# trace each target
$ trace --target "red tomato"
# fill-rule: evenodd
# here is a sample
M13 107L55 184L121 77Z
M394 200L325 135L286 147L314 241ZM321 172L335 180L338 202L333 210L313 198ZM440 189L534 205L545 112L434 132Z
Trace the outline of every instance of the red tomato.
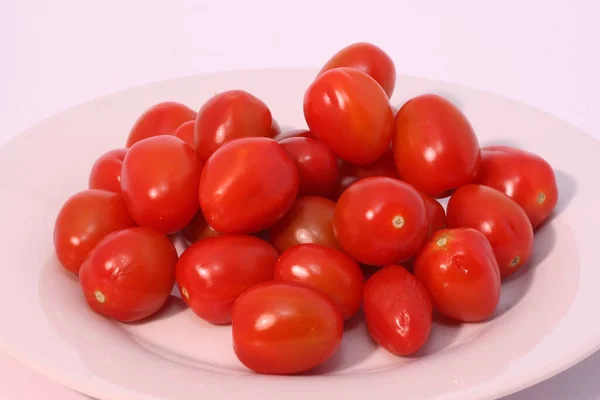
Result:
M283 140L280 143L297 166L300 180L299 192L298 196L314 196L333 197L339 180L339 171L337 158L331 149L322 143L314 139L308 138L297 137Z
M131 131L127 140L126 147L128 148L139 141L151 137L162 135L173 135L182 124L196 118L196 112L188 107L182 104L174 102L163 102L155 105L151 107L142 114L135 123Z
M246 138L229 142L214 153L205 165L200 184L199 195L201 207L208 223L215 229L223 234L246 233L255 233L268 228L290 209L298 193L299 181L297 168L284 149L274 140L266 138Z
M122 322L132 322L146 318L159 311L169 297L175 282L175 268L177 260L177 253L171 241L165 236L148 228L136 227L115 232L104 238L91 253L81 266L80 281L86 301L93 311Z
M554 172L549 163L542 158L530 152L506 146L494 146L482 149L482 157L477 179L478 183L498 189L517 202L525 211L534 229L538 227L552 212L558 202L558 191Z
M187 226L182 229L183 236L188 244L192 244L198 241L212 237L220 236L220 233L215 230L207 223L201 210L196 213L196 214L189 223Z
M173 233L180 230L188 224L199 208L197 193L202 166L195 151L188 145L180 139L173 136L159 136L140 141L130 148L124 160L121 176L121 188L128 209L134 220L141 226L146 226L165 234Z
M243 293L234 305L232 317L233 343L235 354L244 365L255 372L266 374L293 374L308 370L322 364L336 352L341 342L343 331L343 318L337 306L324 294L305 285L294 282L271 281L256 286Z
M263 282L272 280L274 275L274 267L278 257L277 251L267 242L254 236L240 235L232 235L209 238L193 244L183 252L177 265L176 274L177 284L183 299L198 316L207 321L216 324L227 324L231 322L231 313L234 302L245 291L251 287Z
M97 189L115 192L121 192L120 179L122 164L128 149L115 149L105 153L97 159L91 170L88 183L89 189Z
M91 189L77 193L69 198L62 207L59 212L55 223L53 240L57 257L62 266L69 271L78 275L81 264L98 242L111 232L131 227L134 223L128 213L120 193Z
M297 129L299 130L294 130L283 133L281 133L277 136L275 138L276 141L280 142L286 139L300 137L310 138L314 139L315 138L309 130L303 129Z
M368 279L364 288L364 306L365 318L370 335L380 346L397 355L404 356L416 353L428 340L432 323L432 302L429 294L421 282L404 268L397 265L393 265L382 268Z
M342 161L340 163L340 178L338 190L338 197L353 183L361 179L369 177L382 176L399 179L394 159L394 155L391 147L385 151L381 157L372 164L364 165L357 165Z
M225 143L234 139L253 137L274 137L276 133L272 125L273 121L270 110L262 101L249 93L239 90L232 90L217 94L207 101L198 112L195 128L195 143L202 160L206 161L215 151Z
M424 202L426 210L428 223L428 233L427 238L431 237L434 233L441 229L445 228L446 222L446 216L445 211L443 207L438 201L427 195L421 192L419 192Z
M320 75L329 70L341 67L350 67L361 71L369 75L376 80L386 93L388 97L391 97L395 87L396 73L395 65L389 55L380 48L372 44L362 42L355 43L342 49L331 58L319 72Z
M182 124L175 132L174 135L182 140L196 150L195 142L194 140L194 136L195 120L191 120Z
M335 248L339 248L333 229L333 218L335 207L335 203L327 198L312 196L298 198L288 212L274 225L269 229L269 237L272 244L277 248L280 253L295 245L305 243L313 243Z
M316 244L303 244L289 248L280 256L275 266L275 280L294 281L303 283L322 291L332 299L340 309L343 317L347 320L356 314L362 303L364 276L358 264L350 257L338 250Z
M269 137L274 138L278 136L282 133L281 130L281 129L277 121L273 118L272 120L271 129L271 133L269 136Z
M515 202L498 190L485 186L472 184L462 187L455 192L449 201L447 209L447 228L455 228L464 227L476 229L483 233L489 241L494 251L502 278L510 275L522 267L529 259L532 253L533 237L533 231L527 216L521 207Z
M333 224L336 237L343 250L361 263L380 266L405 261L414 255L426 240L428 227L426 209L420 194L411 186L401 181L385 177L371 177L359 181L349 187L341 196L335 208Z
M421 252L415 262L414 273L427 289L431 296L436 309L443 314L460 321L469 322L483 321L491 316L498 305L501 287L501 279L498 265L492 248L486 237L479 231L469 228L447 229L439 231L434 235Z
M415 98L404 104L395 117L394 149L396 165L400 178L421 191L433 197L444 197L459 187L471 183L475 179L481 156L478 140L467 118L449 101L437 95L427 94Z
M382 156L389 145L392 137L393 125L393 114L386 94L373 78L362 72L349 68L339 68L326 72L317 78L308 89L304 98L304 114L308 125L314 136L327 145L342 159L351 163L363 165L372 163Z

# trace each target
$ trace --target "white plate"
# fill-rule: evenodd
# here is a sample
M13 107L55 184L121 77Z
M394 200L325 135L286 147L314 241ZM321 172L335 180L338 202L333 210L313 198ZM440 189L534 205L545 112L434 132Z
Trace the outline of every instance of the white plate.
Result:
M600 271L597 255L600 219L595 209L600 193L598 182L600 143L574 127L536 109L488 93L436 81L399 76L394 103L398 105L418 94L435 91L452 99L469 117L483 144L506 143L520 146L544 156L556 168L561 198L554 219L536 234L534 258L528 268L503 286L501 305L492 322L466 325L435 325L430 342L419 357L399 358L377 347L368 338L363 324L356 323L346 332L341 351L316 374L290 377L259 376L246 371L233 354L229 327L215 327L196 318L175 296L156 318L140 324L120 325L91 312L85 305L76 280L59 268L52 252L52 230L57 211L69 195L86 187L88 173L95 158L108 149L123 146L132 123L143 110L154 103L167 100L179 101L197 108L214 93L229 89L246 89L265 101L283 127L304 127L302 104L303 93L316 71L298 70L266 70L220 73L151 84L97 99L59 114L26 131L0 150L1 240L3 274L0 284L0 346L37 370L70 387L103 400L210 399L288 400L309 398L380 399L482 399L499 397L543 380L576 363L600 347L600 321L596 313L600 298Z

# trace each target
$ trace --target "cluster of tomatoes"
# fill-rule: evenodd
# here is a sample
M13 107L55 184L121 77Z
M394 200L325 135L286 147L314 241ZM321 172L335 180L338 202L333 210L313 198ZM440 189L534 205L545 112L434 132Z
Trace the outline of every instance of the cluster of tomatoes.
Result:
M121 322L139 321L161 310L176 283L183 300L199 317L213 324L232 324L234 351L242 363L258 373L289 374L308 370L326 361L339 347L345 323L362 309L371 338L392 353L402 356L415 353L428 341L434 312L465 322L483 321L493 315L499 300L502 279L524 267L532 253L534 230L549 217L558 199L553 169L543 158L523 150L504 146L481 147L471 125L459 109L443 97L427 94L411 99L395 112L389 100L395 85L395 67L389 56L373 44L357 43L338 52L322 69L304 96L304 113L309 130L281 133L266 104L247 92L235 90L216 94L196 112L184 105L171 102L154 105L139 118L131 130L125 148L104 153L94 164L87 189L69 198L58 214L54 234L55 253L64 268L78 275L85 298L92 310ZM173 235L182 233L190 246L179 257L173 243ZM450 196L446 212L436 199Z

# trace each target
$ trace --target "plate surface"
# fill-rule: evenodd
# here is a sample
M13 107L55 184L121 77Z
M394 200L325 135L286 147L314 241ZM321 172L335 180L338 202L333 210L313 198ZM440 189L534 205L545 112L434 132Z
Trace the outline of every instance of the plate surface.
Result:
M549 377L579 361L600 347L600 321L595 315L600 296L597 286L600 276L596 255L600 219L594 209L600 195L597 174L600 169L600 146L598 141L563 121L528 106L489 93L437 81L399 76L393 104L398 105L420 93L435 92L450 98L466 113L483 144L511 144L536 152L548 160L556 169L560 198L555 215L536 235L534 255L529 267L504 284L500 306L491 322L461 325L435 323L430 342L418 357L398 358L375 346L358 319L347 329L340 353L312 374L290 377L259 376L249 372L236 360L231 345L230 327L215 327L196 318L175 295L157 316L140 324L120 325L91 312L86 306L75 278L62 271L53 255L52 232L57 211L68 196L87 187L87 177L94 160L104 151L124 145L128 131L139 114L152 104L165 100L181 101L196 109L216 92L232 89L246 89L266 102L283 128L305 128L302 112L302 95L317 71L305 70L261 70L220 73L179 79L138 87L80 105L32 127L0 150L0 184L2 229L0 244L4 273L0 283L0 347L51 378L82 392L104 400L213 399L286 400L327 397L362 400L367 395L380 399L483 399L500 397Z

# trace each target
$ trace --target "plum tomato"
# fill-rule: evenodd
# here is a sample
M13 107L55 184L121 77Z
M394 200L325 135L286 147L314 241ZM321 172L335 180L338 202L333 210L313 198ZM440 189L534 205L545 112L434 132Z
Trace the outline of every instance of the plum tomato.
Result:
M280 142L286 139L300 137L310 138L315 139L315 138L309 130L305 129L295 129L297 130L292 130L287 132L281 133L275 137L276 142Z
M353 183L361 179L369 177L382 176L399 179L395 164L393 151L390 146L377 161L367 165L355 165L342 160L340 162L340 176L337 197Z
M433 234L439 230L444 228L446 224L446 216L445 211L442 205L435 199L431 197L424 193L420 192L420 193L425 205L428 223L428 233L427 237L430 238Z
M97 189L115 192L121 192L120 180L122 164L128 149L115 149L105 153L98 158L94 164L91 170L88 182L88 187L91 189Z
M212 237L220 236L220 233L215 230L207 223L201 210L199 210L189 223L182 229L182 233L185 239L188 244L192 244L198 241Z
M194 138L194 134L195 120L191 120L184 123L175 131L174 135L190 145L195 151L196 149Z
M127 149L139 141L147 138L162 135L173 135L180 126L184 123L196 119L196 112L185 105L174 102L162 102L151 107L142 114L135 123L130 132L126 144Z

